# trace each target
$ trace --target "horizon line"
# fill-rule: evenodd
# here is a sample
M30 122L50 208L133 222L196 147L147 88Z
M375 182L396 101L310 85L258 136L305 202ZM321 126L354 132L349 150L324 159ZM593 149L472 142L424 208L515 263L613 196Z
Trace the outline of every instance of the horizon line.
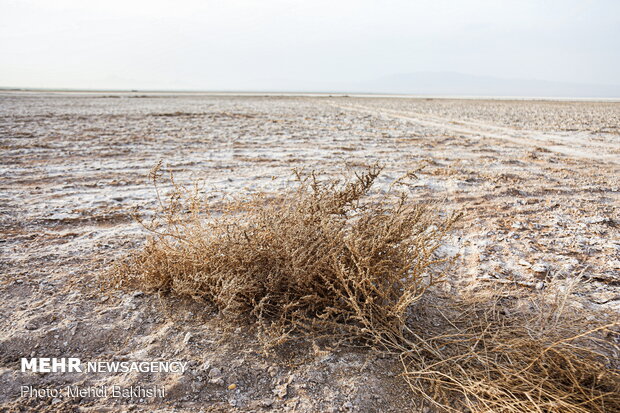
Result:
M288 96L327 97L331 96L342 97L391 97L395 98L466 99L511 100L546 100L569 101L600 101L611 102L620 101L620 96L614 97L582 96L551 96L529 95L486 95L464 94L426 94L404 93L330 91L296 91L252 90L212 90L190 89L104 89L78 88L47 88L13 87L0 86L0 93L12 92L49 93L56 93L117 94L133 94L140 93L156 95L161 94L176 94L181 95L185 94L243 96Z

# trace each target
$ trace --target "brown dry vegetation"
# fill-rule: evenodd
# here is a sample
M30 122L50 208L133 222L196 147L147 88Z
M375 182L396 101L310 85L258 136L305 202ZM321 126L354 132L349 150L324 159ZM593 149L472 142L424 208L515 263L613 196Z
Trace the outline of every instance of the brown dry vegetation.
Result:
M442 280L441 269L450 268L435 254L459 216L443 216L430 206L414 202L395 189L412 175L394 183L390 192L381 196L371 194L371 187L382 169L375 166L347 181L324 180L318 174L297 174L298 188L277 196L259 195L214 206L207 204L198 187L188 188L174 184L165 199L158 189L159 209L149 222L140 221L152 232L145 246L116 266L109 275L112 284L188 296L214 304L224 316L258 323L270 346L308 335L333 337L389 352L402 359L403 377L414 391L442 410L482 412L620 412L620 374L617 366L619 325L575 314L567 303L568 292L550 289L524 307L508 290L482 296L456 292L449 296L431 288ZM156 184L161 175L160 164L150 175Z
M119 283L129 282L155 290L170 290L180 294L203 298L215 304L223 314L252 318L269 325L269 331L281 334L288 330L339 333L349 336L367 336L370 331L396 337L401 335L407 310L435 280L430 274L424 278L427 268L436 262L434 252L441 244L442 238L455 222L456 216L441 219L426 206L410 203L404 195L394 192L374 201L365 199L381 168L373 167L350 182L322 181L317 174L297 175L299 186L297 190L280 196L259 195L248 200L238 200L219 206L219 214L204 214L209 208L198 195L196 188L189 191L176 185L166 201L160 203L161 213L146 225L153 234L144 249L117 268L115 280ZM156 181L159 169L151 174Z

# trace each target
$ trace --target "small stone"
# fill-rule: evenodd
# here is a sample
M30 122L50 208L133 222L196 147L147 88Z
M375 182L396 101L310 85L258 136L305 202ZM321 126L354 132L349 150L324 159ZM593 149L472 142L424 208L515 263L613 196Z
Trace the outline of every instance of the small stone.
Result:
M534 264L531 268L532 270L533 271L537 273L545 273L547 272L549 268L547 264L539 262L539 263Z
M223 384L224 386L224 382L223 378L219 377L215 378L213 378L209 380L210 383L222 386Z
M25 329L28 330L34 330L38 329L38 326L33 322L28 322L27 324L26 322Z
M347 409L348 410L353 409L353 404L349 401L348 401L343 404L343 408Z
M260 405L263 407L271 407L273 405L274 401L271 399L264 399L260 401Z
M604 223L608 220L606 217L598 216L594 216L592 217L586 218L584 221L589 224L595 224Z
M284 383L284 384L277 386L276 387L273 391L273 393L281 399L286 397L288 392L288 383Z
M193 337L193 336L189 331L185 336L183 342L184 345L187 345Z
M599 292L591 294L590 300L595 303L600 305L610 303L608 302L616 301L620 300L620 295L611 291L601 291L603 292Z
M535 289L537 290L541 290L545 287L545 283L541 281L535 284Z
M212 378L218 378L222 376L222 374L221 370L215 367L209 371L209 377Z

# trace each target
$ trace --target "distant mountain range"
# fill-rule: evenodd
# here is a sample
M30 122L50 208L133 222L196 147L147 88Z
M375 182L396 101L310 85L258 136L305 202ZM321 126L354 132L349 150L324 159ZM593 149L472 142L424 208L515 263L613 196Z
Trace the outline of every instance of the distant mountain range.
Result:
M454 96L495 96L536 97L620 98L620 85L584 84L522 79L514 79L480 76L450 72L418 72L412 73L391 75L363 82L351 83L336 83L308 82L289 80L277 80L273 79L260 82L264 86L260 88L252 87L245 90L277 91L365 93L382 94L400 94Z

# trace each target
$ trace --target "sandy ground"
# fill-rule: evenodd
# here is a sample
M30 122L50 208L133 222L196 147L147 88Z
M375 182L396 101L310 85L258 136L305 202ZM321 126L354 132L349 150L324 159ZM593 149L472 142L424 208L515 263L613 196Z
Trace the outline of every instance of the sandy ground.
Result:
M463 210L466 218L445 247L443 253L459 256L450 276L456 285L474 288L494 284L513 284L536 293L553 281L581 277L572 297L574 304L617 317L620 309L620 103L331 97L139 96L123 96L0 93L0 270L0 410L17 411L195 411L398 412L418 408L400 379L398 362L378 354L349 350L330 351L305 342L275 354L263 352L249 326L237 326L229 332L204 305L176 299L101 289L97 277L115 259L144 242L145 232L127 215L134 206L153 207L156 195L147 181L148 170L162 158L184 180L200 177L214 194L281 190L291 184L291 168L322 169L335 174L377 161L386 166L379 187L407 171L424 166L410 195L423 201L435 200L443 210ZM19 360L24 357L78 357L84 360L177 360L189 362L186 373L21 373ZM166 397L21 397L22 387L59 388L66 386L164 386Z

